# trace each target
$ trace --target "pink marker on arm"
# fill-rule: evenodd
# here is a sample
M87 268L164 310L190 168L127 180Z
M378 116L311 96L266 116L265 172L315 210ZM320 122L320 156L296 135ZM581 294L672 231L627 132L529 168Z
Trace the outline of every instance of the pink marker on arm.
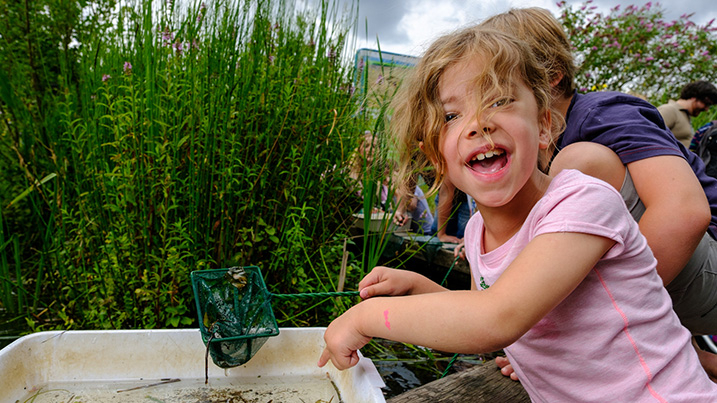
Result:
M383 314L384 314L385 321L385 325L388 329L389 330L391 329L389 320L388 319L389 310L385 310Z

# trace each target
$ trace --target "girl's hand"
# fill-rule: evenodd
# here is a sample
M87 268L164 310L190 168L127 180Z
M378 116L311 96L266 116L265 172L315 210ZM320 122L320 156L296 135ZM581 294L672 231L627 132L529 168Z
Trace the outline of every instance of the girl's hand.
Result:
M377 266L366 276L361 280L358 286L361 298L365 299L377 296L397 296L410 294L413 284L411 273L405 270L399 270L381 266Z
M510 377L510 379L514 381L519 381L518 376L509 361L507 357L497 356L495 362L500 369L503 376Z
M462 240L455 248L454 251L454 257L459 257L465 260L466 259L465 252L465 241Z
M399 226L403 226L405 223L408 216L405 211L397 210L394 215L393 217L393 221L395 225Z
M406 270L399 270L381 266L377 266L366 276L361 281L358 286L361 298L366 299L377 296L397 296L419 294L433 292L445 291L447 290L431 280L417 273Z
M321 355L318 362L318 367L323 367L330 360L337 369L342 370L347 369L355 365L359 362L358 350L367 344L372 339L361 334L356 326L360 321L356 313L358 304L333 321L328 327L324 335L326 346Z

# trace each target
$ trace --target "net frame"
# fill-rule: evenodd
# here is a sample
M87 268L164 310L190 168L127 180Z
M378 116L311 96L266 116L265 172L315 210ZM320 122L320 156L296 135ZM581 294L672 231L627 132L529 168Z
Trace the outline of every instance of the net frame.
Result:
M246 276L246 285L238 287L226 278L228 269L215 269L194 271L190 274L196 305L201 337L214 363L221 368L230 368L244 364L252 358L269 338L279 334L279 328L271 304L271 294L267 289L259 267L253 266L242 267Z

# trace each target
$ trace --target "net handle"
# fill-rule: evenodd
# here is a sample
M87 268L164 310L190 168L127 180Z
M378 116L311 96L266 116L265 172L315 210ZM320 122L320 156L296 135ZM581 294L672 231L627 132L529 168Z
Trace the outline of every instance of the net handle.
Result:
M279 294L269 293L271 298L276 299L287 300L305 298L319 298L342 297L352 297L360 295L358 291L344 291L342 292L326 292L308 293L286 294Z

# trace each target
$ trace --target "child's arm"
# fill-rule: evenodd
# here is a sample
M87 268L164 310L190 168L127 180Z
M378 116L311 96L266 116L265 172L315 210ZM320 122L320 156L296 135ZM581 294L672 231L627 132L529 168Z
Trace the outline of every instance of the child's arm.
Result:
M688 262L706 231L711 219L710 207L702 187L684 158L673 156L657 156L634 162L627 165L633 180L635 188L646 208L645 212L639 222L640 231L645 237L658 262L657 270L664 284L668 284L678 275ZM677 238L681 242L674 242Z
M357 351L374 337L409 343L444 351L463 353L481 353L495 351L511 344L524 334L574 290L615 241L606 238L580 233L551 233L538 236L531 242L489 289L481 291L450 291L408 296L385 298L372 298L358 304L331 323L324 336L327 345L318 362L321 367L331 360L338 369L346 369L358 363Z
M436 207L437 232L436 237L442 242L459 243L461 240L455 236L449 235L446 234L446 229L447 223L451 215L453 208L453 200L455 196L455 187L446 177L439 190L439 195L438 204Z

